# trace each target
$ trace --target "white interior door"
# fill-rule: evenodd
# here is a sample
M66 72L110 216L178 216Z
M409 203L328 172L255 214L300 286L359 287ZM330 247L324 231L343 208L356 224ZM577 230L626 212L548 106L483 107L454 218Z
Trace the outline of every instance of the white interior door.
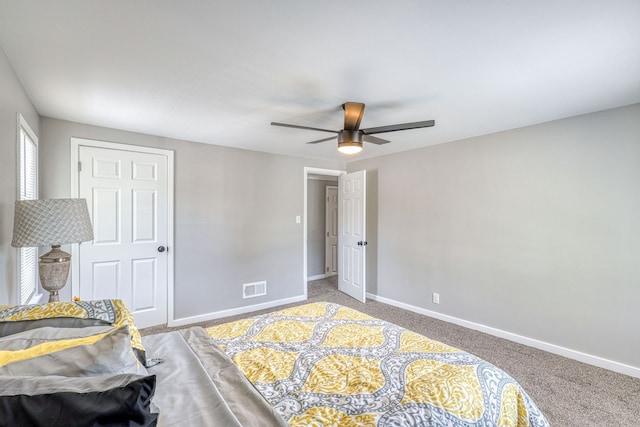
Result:
M366 241L365 237L366 221L366 170L339 176L338 196L338 209L340 217L338 223L338 258L340 263L338 269L338 277L339 289L345 293L362 302L366 302L366 280L365 269Z
M338 268L338 187L334 186L326 186L326 191L325 234L325 272L326 276L333 276L337 274Z
M168 257L167 251L168 233L168 156L159 154L83 146L78 146L78 157L80 165L78 184L79 197L87 199L94 230L94 240L79 245L79 272L78 295L81 299L122 299L133 314L137 325L143 327L167 323Z

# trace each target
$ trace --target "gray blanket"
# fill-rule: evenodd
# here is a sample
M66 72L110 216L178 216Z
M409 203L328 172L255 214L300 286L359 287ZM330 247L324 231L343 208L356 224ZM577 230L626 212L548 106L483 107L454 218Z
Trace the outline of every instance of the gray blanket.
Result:
M195 327L190 329L142 337L142 341L149 358L161 357L165 361L148 369L149 373L157 375L156 393L153 402L159 409L159 426L210 427L220 426L229 427L249 427L280 426L284 427L288 425L263 398L223 351L218 348L202 328Z

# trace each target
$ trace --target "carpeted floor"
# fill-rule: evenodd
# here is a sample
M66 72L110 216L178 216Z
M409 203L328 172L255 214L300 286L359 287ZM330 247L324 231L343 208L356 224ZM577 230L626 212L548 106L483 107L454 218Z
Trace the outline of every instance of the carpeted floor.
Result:
M331 302L351 307L375 317L386 320L431 338L464 350L482 358L503 369L517 380L532 398L554 427L611 427L640 426L640 379L635 378L599 368L483 333L370 300L363 304L338 291L336 277L308 283L308 301L289 305L291 306L321 301ZM205 322L197 325L206 327L288 307L283 306L262 311ZM154 327L141 331L146 335L171 330L165 327Z

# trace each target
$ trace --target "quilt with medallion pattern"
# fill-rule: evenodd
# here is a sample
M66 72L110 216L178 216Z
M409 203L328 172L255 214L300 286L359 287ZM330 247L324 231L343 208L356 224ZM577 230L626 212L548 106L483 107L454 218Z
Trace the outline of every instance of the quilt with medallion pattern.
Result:
M206 329L214 343L222 348L264 397L291 426L342 426L347 427L386 426L549 426L548 422L531 399L515 380L506 373L478 357L349 308L330 303L313 303L216 326Z

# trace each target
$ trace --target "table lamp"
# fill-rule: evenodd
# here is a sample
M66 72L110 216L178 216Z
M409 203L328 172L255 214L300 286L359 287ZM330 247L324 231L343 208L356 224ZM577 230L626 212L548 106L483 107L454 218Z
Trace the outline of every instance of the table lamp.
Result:
M76 243L92 240L94 236L86 201L85 199L40 199L16 201L15 206L13 238L11 246L16 247L36 247L52 245L51 251L41 256L39 264L39 275L42 288L50 293L49 302L59 301L58 291L64 287L67 281L70 265L71 255L59 249L62 244Z

